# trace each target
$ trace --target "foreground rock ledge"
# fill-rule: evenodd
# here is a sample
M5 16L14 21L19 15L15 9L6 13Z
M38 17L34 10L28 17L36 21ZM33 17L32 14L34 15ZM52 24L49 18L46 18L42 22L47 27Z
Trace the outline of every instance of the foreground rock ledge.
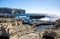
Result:
M54 39L60 39L60 29L58 28L58 29L52 29L51 27L50 29L41 29L42 30L36 31L34 28L31 27L35 25L32 25L28 27L25 27L25 25L22 24L22 20L21 19L15 19L15 18L3 18L4 20L1 21L0 19L1 23L0 23L0 27L2 30L1 31L6 31L4 32L5 36L9 36L9 39L43 39L44 38L45 39L46 38L46 39L51 39L51 38L54 38ZM46 38L46 36L49 36L50 38ZM3 33L0 33L1 34L3 35ZM8 33L6 34L6 33ZM1 18L2 19L2 18ZM4 30L3 29L4 29ZM46 34L47 33L47 34Z

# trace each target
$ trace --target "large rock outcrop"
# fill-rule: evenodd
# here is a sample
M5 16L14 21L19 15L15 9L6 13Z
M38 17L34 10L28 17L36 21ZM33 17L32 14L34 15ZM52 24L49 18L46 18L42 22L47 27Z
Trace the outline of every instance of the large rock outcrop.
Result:
M15 19L15 18L6 18L4 19L5 22L0 22L0 24L5 29L5 31L7 34L5 34L6 37L6 35L9 36L9 39L47 39L45 36L47 36L48 37L49 36L50 38L49 39L52 37L53 37L54 39L59 39L60 38L60 29L52 29L52 28L49 28L49 29L48 28L46 29L35 30L33 26L35 26L35 25L32 25L28 27L25 27L26 25L23 25L22 21L23 22L23 20L20 19ZM3 34L3 33L2 33ZM47 34L46 33L47 33ZM8 34L8 35L7 34Z
M10 8L2 7L0 9L0 14L3 14L1 13L6 14L18 14L25 13L25 10L21 9Z

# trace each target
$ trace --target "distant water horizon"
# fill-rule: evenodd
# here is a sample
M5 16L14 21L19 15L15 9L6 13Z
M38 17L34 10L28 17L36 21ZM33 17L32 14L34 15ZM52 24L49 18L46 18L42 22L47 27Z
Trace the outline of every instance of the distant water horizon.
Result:
M46 17L41 19L43 20L48 21L54 21L58 19L60 19L60 16L52 15L47 14L43 14L31 13L28 13L24 14L8 14L11 16L15 16L17 18L21 16L30 16L34 15L32 16L37 15L44 15Z

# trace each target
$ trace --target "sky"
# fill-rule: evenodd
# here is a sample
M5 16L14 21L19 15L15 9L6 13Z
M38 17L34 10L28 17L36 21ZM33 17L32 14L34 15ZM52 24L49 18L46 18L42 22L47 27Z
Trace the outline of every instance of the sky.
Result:
M27 10L26 11L26 13L45 13L43 14L47 13L45 14L51 14L60 15L60 0L0 0L0 7L4 7L15 8L19 8Z

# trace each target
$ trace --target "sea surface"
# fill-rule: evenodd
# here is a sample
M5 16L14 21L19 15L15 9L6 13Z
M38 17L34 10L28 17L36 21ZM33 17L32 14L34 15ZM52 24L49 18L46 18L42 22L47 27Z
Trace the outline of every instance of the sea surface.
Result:
M35 15L39 15L37 14L8 14L11 16L15 16L16 18L20 18L25 21L29 21L31 23L34 21L41 22L42 21L46 21L53 22L57 20L58 18L59 17L49 15L43 14L38 14L41 15L45 15L45 18L37 19L34 20L29 18L29 16ZM37 30L41 29L45 29L49 27L50 26L52 25L39 25L41 26L36 26L35 29ZM28 27L27 23L26 26Z

